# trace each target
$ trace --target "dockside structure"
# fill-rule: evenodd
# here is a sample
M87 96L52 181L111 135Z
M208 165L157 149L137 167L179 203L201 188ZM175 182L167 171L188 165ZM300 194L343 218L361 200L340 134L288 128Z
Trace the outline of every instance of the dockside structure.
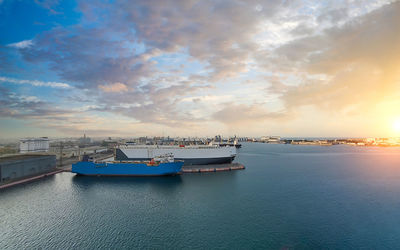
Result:
M0 185L17 180L49 172L55 170L56 166L56 155L26 154L19 154L21 155L16 155L4 157L0 157Z

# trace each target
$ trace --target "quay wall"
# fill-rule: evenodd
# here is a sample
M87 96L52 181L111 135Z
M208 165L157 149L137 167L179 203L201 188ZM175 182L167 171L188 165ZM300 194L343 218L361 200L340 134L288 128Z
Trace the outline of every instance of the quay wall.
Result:
M25 178L34 176L56 170L56 155L19 155L15 156L0 158L0 185Z

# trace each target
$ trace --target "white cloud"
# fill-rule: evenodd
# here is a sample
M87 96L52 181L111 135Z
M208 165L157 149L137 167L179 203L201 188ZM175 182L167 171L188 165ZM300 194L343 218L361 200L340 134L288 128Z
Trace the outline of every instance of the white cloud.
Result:
M5 82L17 84L29 84L33 86L57 88L67 89L72 88L69 84L65 83L57 82L47 82L35 80L25 80L17 79L6 77L0 77L0 82Z
M42 101L37 97L35 96L28 96L22 95L18 97L20 98L19 99L22 101L32 103L38 103Z
M33 41L31 40L24 40L19 42L8 44L7 46L19 49L22 49L27 48L33 45Z
M384 8L386 14L391 0L265 1L242 0L234 1L176 1L166 0L154 1L139 0L135 1L97 2L79 5L83 22L77 25L56 28L35 36L34 40L27 40L6 45L18 50L26 61L32 63L45 63L64 80L78 83L86 91L80 91L82 104L90 104L73 112L93 112L125 117L131 121L154 125L158 129L166 127L171 130L196 125L205 130L217 126L248 129L252 125L252 131L264 131L271 120L277 123L295 118L307 106L321 107L307 113L343 110L369 104L364 110L370 110L383 97L388 98L398 84L396 51L398 51L396 27L398 9L381 17L373 12ZM60 88L70 88L69 84L0 78L0 82ZM5 58L0 56L0 65L6 65ZM95 13L109 13L100 19ZM93 128L101 126L89 121Z
M181 102L198 102L200 101L208 103L214 103L212 104L218 103L222 103L234 100L235 98L235 96L231 95L208 95L204 96L197 96L187 97L182 99Z

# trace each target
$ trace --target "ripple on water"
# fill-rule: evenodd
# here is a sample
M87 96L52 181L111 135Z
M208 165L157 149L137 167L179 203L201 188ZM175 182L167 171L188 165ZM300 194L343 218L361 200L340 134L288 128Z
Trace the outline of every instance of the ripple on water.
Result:
M70 173L62 173L52 177L0 191L0 236L1 248L19 249L34 248L73 248L77 249L110 248L117 249L140 248L176 249L189 248L260 248L400 248L400 229L397 222L400 217L400 149L348 147L344 146L322 147L244 143L236 160L246 165L246 170L216 173L184 175L173 177L141 178L112 178L76 176Z

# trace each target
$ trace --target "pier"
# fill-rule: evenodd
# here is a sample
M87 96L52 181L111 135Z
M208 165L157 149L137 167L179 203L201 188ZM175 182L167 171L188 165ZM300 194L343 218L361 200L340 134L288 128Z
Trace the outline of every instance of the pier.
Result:
M239 163L230 163L228 164L224 164L204 165L195 165L183 166L182 170L182 174L193 173L197 173L216 172L230 171L237 170L243 170L245 169L244 165L243 165Z
M245 165L238 163L229 163L228 164L224 164L202 165L190 165L182 167L181 174L200 173L204 173L221 172L239 170L245 170ZM0 185L0 190L17 185L37 180L63 172L71 172L71 165L69 164L64 166L61 168L57 168L56 170L38 175L25 178Z
M44 178L45 177L50 176L63 172L67 171L63 169L57 169L57 170L50 172L38 175L31 177L26 178L8 183L0 185L0 190L6 188L21 184L33 181Z

